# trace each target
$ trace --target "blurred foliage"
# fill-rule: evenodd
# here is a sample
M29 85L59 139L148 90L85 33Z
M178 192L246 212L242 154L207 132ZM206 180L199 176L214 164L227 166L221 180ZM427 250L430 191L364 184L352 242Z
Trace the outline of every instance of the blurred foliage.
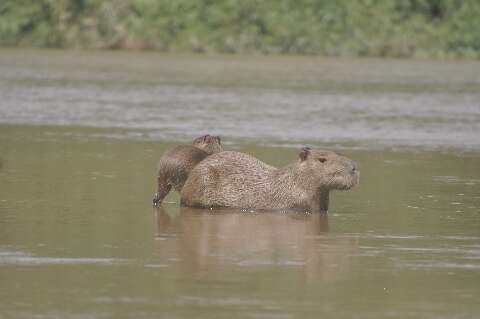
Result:
M167 51L183 51L237 53L294 54L345 56L442 57L480 58L480 1L476 0L245 0L52 0L0 0L0 46L11 46L153 49Z

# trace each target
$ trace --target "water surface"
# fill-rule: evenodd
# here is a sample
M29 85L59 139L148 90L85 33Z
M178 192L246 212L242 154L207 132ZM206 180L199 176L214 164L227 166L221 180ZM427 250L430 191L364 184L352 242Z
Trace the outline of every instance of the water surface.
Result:
M206 131L224 136L232 140L293 145L326 142L360 145L419 145L431 147L445 147L458 146L480 149L480 62L466 62L383 60L342 60L317 58L259 57L222 57L182 56L117 52L34 51L0 50L0 123L28 123L128 128L131 135L139 134L155 140L189 140Z
M362 171L361 185L352 191L333 193L329 216L288 213L257 213L179 208L177 194L169 195L162 209L154 210L149 205L154 186L153 173L157 159L168 145L156 142L95 137L101 130L47 127L0 126L0 147L2 151L0 213L0 311L5 317L28 318L32 317L93 318L109 317L162 318L261 317L288 318L307 317L348 318L364 317L373 318L475 318L480 310L478 305L480 262L480 191L479 156L475 153L402 152L359 150L342 150L347 155L356 159ZM282 165L297 157L296 149L239 147L271 164Z
M0 54L0 318L407 318L478 318L480 312L480 182L478 64L473 62L384 61L283 58L176 57L147 54L109 52L95 53L2 50ZM300 144L337 150L357 161L361 171L360 185L349 192L332 192L329 215L179 208L177 193L169 195L160 209L150 207L157 160L166 148L206 132L221 134L227 148L249 153L272 165L282 166L297 158Z

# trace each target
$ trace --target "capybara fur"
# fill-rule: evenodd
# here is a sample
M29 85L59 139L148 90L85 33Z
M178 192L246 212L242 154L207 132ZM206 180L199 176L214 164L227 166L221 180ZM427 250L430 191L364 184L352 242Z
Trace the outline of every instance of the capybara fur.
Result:
M195 139L192 145L177 145L165 151L159 160L157 180L157 191L154 196L153 201L153 205L159 205L172 188L180 192L191 170L199 163L208 156L214 153L221 152L223 149L219 136L204 135Z
M329 191L334 190L347 190L358 184L359 174L355 162L346 157L330 151L318 150L303 148L296 161L282 168L275 168L247 154L231 151L226 151L211 155L196 166L190 173L181 192L181 201L182 205L194 207L227 207L258 210L297 210L313 212L327 212L329 204Z

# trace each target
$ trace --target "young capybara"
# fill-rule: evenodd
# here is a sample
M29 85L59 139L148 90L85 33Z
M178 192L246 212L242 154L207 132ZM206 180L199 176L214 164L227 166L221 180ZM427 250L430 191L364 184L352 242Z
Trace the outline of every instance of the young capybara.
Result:
M192 145L178 145L165 151L159 160L157 180L157 191L154 196L153 201L153 205L159 205L173 187L176 191L180 192L191 170L199 163L208 156L214 153L221 152L223 149L219 136L204 135L195 139Z

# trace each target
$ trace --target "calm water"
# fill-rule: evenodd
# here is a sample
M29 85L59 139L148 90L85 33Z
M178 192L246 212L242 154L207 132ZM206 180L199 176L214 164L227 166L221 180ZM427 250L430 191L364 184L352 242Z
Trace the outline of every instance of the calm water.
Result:
M480 86L480 63L427 62L282 58L179 57L119 52L87 53L0 50L0 308L0 318L454 318L476 318L480 317ZM170 194L160 210L150 207L156 163L162 152L171 145L207 132L222 135L227 148L248 152L273 165L282 166L296 158L299 144L336 149L357 161L361 171L360 185L351 191L332 193L329 216L292 213L257 213L179 208L177 194Z

